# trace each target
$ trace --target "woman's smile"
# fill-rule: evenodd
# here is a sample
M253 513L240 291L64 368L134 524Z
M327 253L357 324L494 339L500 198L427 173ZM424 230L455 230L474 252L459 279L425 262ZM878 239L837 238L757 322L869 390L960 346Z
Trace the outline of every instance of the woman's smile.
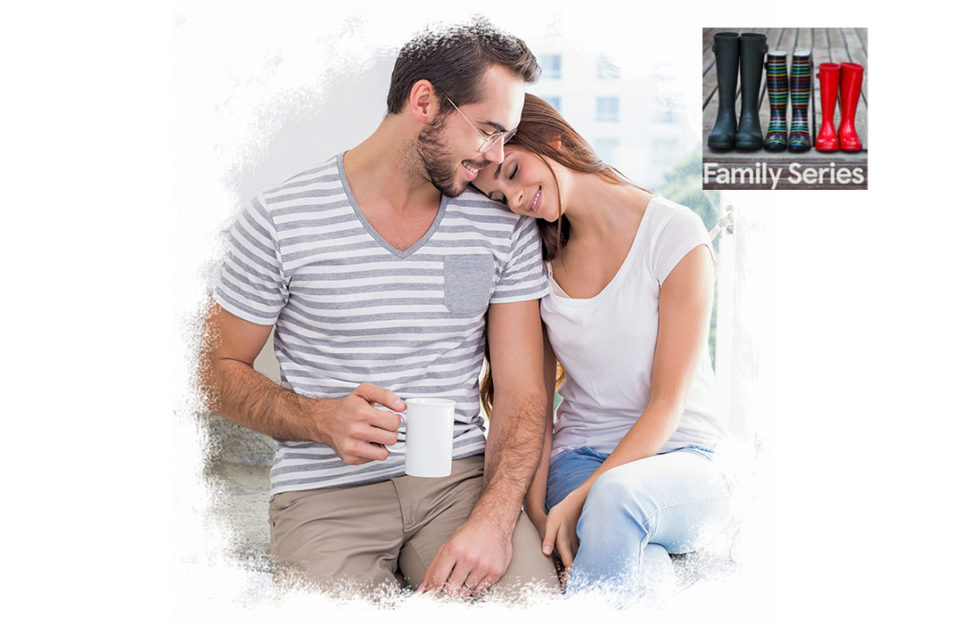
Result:
M536 213L539 207L540 202L542 195L542 186L538 188L536 193L532 199L529 207L528 208L529 212Z

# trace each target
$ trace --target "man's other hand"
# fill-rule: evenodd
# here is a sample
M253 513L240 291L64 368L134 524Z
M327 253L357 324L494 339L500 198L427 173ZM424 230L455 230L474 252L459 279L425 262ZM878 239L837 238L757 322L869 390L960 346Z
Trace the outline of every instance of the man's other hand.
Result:
M423 582L418 588L418 592L438 594L442 591L452 596L465 597L482 593L491 587L506 572L512 557L512 534L495 526L489 521L479 521L471 518L461 525L439 549L426 571Z

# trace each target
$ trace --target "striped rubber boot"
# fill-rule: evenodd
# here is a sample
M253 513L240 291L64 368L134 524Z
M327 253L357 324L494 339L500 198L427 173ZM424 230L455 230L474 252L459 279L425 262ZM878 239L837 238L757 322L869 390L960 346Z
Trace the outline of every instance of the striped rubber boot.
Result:
M764 148L769 151L784 151L787 146L787 119L788 81L786 51L773 51L768 54L766 67L767 71L767 85L770 114L769 126L764 142Z
M812 64L810 51L804 50L793 53L790 78L791 121L788 139L788 151L795 152L803 152L811 149L811 139L808 116L811 91Z

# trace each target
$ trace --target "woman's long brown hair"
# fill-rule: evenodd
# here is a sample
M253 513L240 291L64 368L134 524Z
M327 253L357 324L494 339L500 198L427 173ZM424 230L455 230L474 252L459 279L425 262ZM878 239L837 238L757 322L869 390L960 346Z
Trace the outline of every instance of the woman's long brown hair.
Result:
M615 184L633 184L615 169L602 161L594 150L548 102L527 92L517 132L506 144L507 147L520 147L538 156L554 175L553 169L546 159L548 158L572 171L597 175L605 181ZM557 198L560 215L556 222L549 222L543 219L536 219L541 241L543 259L548 262L556 258L571 236L570 223L564 218L559 186L557 186ZM480 400L487 415L491 415L493 388L488 339L484 353L487 361L485 375L480 384ZM563 381L564 373L562 366L557 362L557 386Z

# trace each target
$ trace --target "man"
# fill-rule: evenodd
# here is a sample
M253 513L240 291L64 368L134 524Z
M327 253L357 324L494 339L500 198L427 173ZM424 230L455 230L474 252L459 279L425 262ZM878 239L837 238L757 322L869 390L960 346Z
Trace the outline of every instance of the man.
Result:
M271 473L270 519L273 560L325 585L340 580L373 587L406 584L421 590L467 596L537 581L552 589L557 583L552 564L542 555L539 536L519 507L540 457L546 412L538 299L547 292L535 225L472 192L462 193L481 168L502 161L505 139L519 123L525 83L536 79L540 68L525 44L481 21L466 27L421 34L402 48L392 73L387 115L373 134L356 147L257 196L232 226L230 247L206 322L208 337L200 359L209 407L232 421L276 438L278 447ZM452 476L444 478L405 477L400 413L412 396L437 396L456 400ZM478 382L486 336L490 347L495 395L492 425L486 441L478 408ZM279 387L253 369L253 362L273 327L283 384Z

